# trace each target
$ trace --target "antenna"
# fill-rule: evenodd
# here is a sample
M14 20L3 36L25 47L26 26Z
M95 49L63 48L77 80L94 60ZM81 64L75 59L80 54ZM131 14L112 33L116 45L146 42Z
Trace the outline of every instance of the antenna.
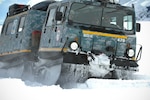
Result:
M96 1L109 3L116 3L116 4L120 2L120 0L96 0Z
M134 4L132 4L132 8L134 8Z

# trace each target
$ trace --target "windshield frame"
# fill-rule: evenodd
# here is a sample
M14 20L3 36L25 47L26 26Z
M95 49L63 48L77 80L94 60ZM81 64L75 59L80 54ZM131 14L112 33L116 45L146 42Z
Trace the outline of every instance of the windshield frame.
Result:
M129 35L135 34L135 29L134 31L135 27L135 24L134 26L135 20L135 16L134 9L131 9L133 8L117 5L119 6L115 5L116 6L115 8L110 6L98 5L100 6L95 5L87 4L77 2L73 2L70 7L70 9L68 17L68 23L70 23L74 25L75 23L75 25L84 26L89 27L87 26L92 27L90 26L94 27L94 25L97 29L99 27L100 29L104 29L102 30L98 30L100 31L104 31L104 30L110 33L121 33ZM128 30L116 28L110 27L106 27L108 26L103 25L102 21L103 21L104 14L104 10L107 9L112 9L112 8L118 11L126 12L130 14L131 16L132 14L132 22L131 26L132 24L132 29ZM85 22L81 20L81 21L72 20L70 16L72 15L72 12L71 11L74 4L80 4L78 5L82 4L86 6L85 7L87 6L92 7L97 7L101 9L98 11L101 11L99 15L100 16L99 19L100 23L99 24L95 24L87 23L88 22L84 23ZM84 17L88 15L86 15L83 17L87 18L90 16L86 17ZM77 11L81 10L82 9L78 9ZM89 17L91 18L94 16ZM92 16L94 14L93 12ZM85 10L84 6L83 7ZM123 20L123 17L122 18Z

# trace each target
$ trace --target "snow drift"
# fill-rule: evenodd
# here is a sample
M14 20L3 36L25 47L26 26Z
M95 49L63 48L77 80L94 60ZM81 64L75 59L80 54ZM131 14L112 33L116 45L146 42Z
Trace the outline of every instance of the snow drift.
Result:
M146 81L126 81L118 80L120 81L110 80L99 80L91 79L86 82L86 84L78 84L78 87L73 89L63 89L58 86L41 86L34 84L35 86L26 86L21 80L17 79L1 79L0 82L0 99L3 100L102 100L100 99L105 100L150 100L150 96L149 98L150 92L150 83L149 83Z

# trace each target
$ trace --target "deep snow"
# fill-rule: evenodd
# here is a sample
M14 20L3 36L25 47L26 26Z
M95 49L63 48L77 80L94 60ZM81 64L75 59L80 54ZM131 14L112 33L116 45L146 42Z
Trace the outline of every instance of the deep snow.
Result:
M143 81L145 80L139 81L133 81L111 80L98 80L92 79L88 80L85 84L78 84L78 86L77 88L69 89L63 89L58 86L28 86L24 84L25 83L18 79L1 79L0 82L0 99L3 100L150 100L150 81Z
M48 86L44 86L40 84L31 82L25 82L25 83L19 79L0 79L0 100L150 100L150 80L108 80L94 79L90 79L88 80L84 83L80 84L79 83L74 85L75 86L71 88L73 89L63 89L58 85Z

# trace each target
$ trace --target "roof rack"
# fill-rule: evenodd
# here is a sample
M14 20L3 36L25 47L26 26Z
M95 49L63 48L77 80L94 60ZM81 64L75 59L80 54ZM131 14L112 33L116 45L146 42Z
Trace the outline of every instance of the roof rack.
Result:
M114 3L118 4L120 1L121 0L93 0L95 1L108 3Z
M10 5L9 8L8 16L12 16L20 13L28 10L30 6L29 5L17 4L12 4L14 5Z

